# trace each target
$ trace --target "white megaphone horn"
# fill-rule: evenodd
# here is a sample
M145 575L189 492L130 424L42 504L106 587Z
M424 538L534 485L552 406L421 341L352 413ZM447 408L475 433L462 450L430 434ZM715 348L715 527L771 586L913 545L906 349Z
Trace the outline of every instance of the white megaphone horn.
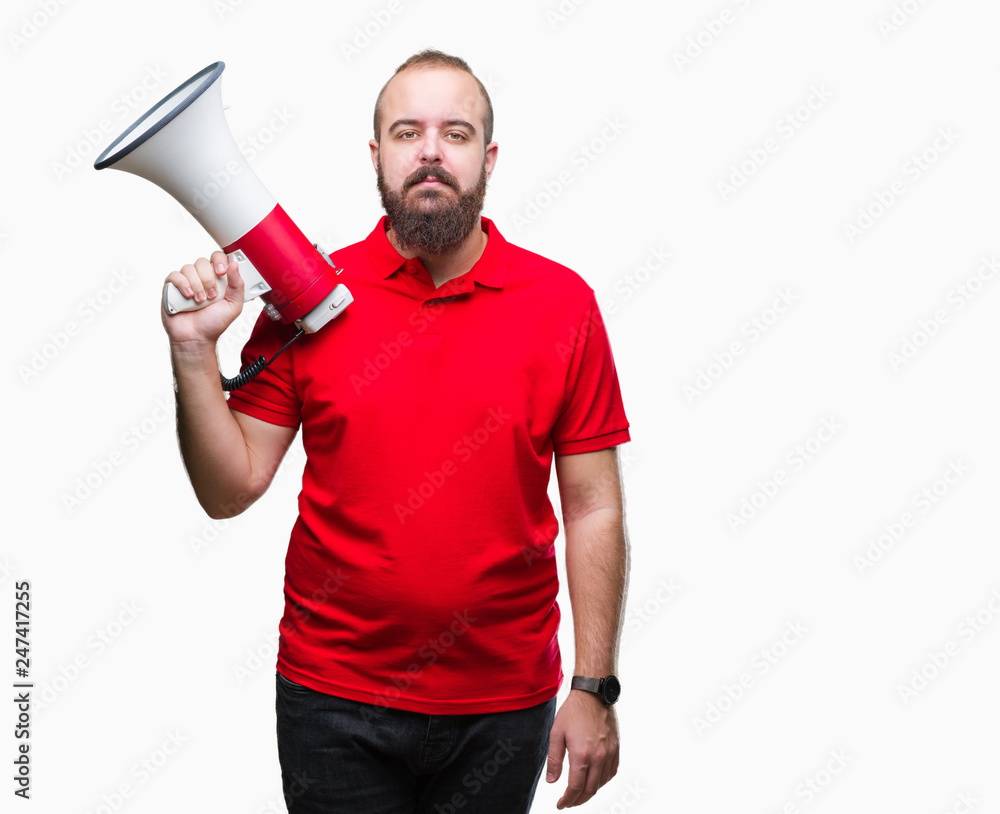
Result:
M221 99L221 75L226 65L221 61L204 68L166 96L125 130L95 161L95 169L114 168L143 177L165 190L193 215L225 252L238 261L245 284L245 300L262 295L268 315L285 324L294 323L302 332L313 333L343 311L354 300L345 286L337 283L338 272L326 256L306 238L256 176L237 145L227 125ZM211 300L199 303L183 296L175 286L166 283L163 304L169 314L208 306L222 297L225 280L220 277L219 293Z

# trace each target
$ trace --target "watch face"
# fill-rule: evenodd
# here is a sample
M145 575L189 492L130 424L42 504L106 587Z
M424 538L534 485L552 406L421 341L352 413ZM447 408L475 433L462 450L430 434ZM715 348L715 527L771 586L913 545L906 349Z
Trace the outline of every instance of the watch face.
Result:
M618 699L621 692L621 686L619 680L614 675L604 678L602 685L602 694L607 704L612 706Z

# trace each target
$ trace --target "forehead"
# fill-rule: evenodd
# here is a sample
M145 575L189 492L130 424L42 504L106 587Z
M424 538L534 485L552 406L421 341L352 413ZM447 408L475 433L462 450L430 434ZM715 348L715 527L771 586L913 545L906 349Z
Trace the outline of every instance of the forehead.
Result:
M475 124L481 136L485 115L485 101L474 77L463 70L446 67L419 67L405 70L392 78L386 87L382 102L382 125L383 131L398 119L426 120L430 122L463 119Z

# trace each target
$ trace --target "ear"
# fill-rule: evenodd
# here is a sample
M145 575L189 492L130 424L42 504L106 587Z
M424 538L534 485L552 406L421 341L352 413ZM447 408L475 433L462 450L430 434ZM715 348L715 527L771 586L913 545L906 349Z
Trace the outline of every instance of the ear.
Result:
M373 167L377 172L379 157L379 142L372 138L369 143Z
M496 142L491 142L486 146L484 159L487 178L488 180L491 176L496 163L498 151L498 146Z

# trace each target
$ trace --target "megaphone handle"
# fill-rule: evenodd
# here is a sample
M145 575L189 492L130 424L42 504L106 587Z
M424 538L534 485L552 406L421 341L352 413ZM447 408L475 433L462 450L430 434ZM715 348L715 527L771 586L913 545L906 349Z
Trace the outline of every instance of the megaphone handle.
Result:
M165 283L163 293L163 305L167 313L171 315L181 312L198 310L216 302L224 296L227 286L227 280L225 276L217 278L217 293L215 297L198 302L192 297L185 297L173 283Z
M194 298L185 297L173 283L164 284L163 299L164 308L168 314L172 315L180 312L198 310L216 302L225 295L227 284L227 277L217 277L217 293L215 297L197 303ZM237 260L240 274L244 282L244 303L271 290L258 271L239 249L228 255L230 261Z

